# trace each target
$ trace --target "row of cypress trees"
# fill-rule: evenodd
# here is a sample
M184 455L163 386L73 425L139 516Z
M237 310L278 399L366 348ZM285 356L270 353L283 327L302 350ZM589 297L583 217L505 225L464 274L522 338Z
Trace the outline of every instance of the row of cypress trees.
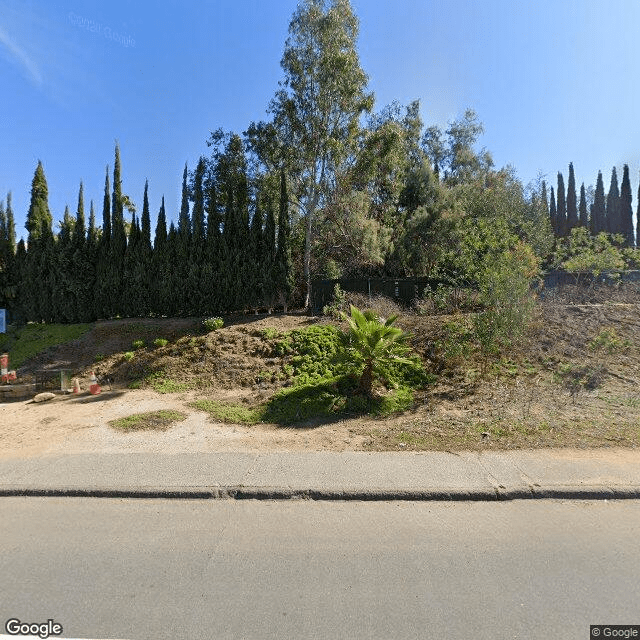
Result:
M572 229L579 226L587 227L593 236L601 232L620 234L624 237L624 244L629 247L640 246L640 186L638 192L638 209L636 215L636 237L634 238L632 195L628 165L624 164L622 182L619 188L616 168L613 166L608 194L605 196L602 172L598 173L593 201L587 209L587 196L584 183L581 185L579 201L577 199L575 178L573 164L570 162L568 184L565 192L563 173L558 172L556 193L551 186L549 213L552 227L556 236L561 237L569 235ZM546 184L543 183L543 199L546 204Z
M83 186L81 182L75 216L67 208L57 234L53 232L48 200L48 190L43 165L39 162L33 178L27 223L28 239L15 245L15 224L9 232L7 210L0 208L0 305L8 308L12 317L21 321L86 322L100 318L211 315L288 305L293 289L287 185L285 171L256 187L250 187L243 162L224 172L220 164L229 160L222 156L216 166L202 157L190 180L186 165L183 176L181 208L177 228L172 221L168 228L163 196L152 243L148 181L145 185L141 215L122 189L120 150L116 144L112 188L108 168L106 173L101 227L97 226L93 201L86 224ZM125 208L131 215L131 221L125 221Z

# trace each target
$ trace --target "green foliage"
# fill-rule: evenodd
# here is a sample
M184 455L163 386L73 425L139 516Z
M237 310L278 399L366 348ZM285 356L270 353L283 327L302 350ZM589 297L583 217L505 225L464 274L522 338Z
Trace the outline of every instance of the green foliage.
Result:
M481 312L476 314L473 319L473 332L485 359L500 352L501 348L508 347L523 334L530 320L534 304L530 289L531 278L537 272L538 263L528 245L520 244L515 249L491 256L487 255L481 264L478 274L480 282L480 300L486 308Z
M91 324L73 324L69 325L49 324L51 325L30 323L14 334L14 341L9 350L10 364L12 368L16 368L46 349L75 340L91 329Z
M123 353L123 358L128 362L132 361L133 360L135 356L134 352L130 351Z
M462 315L458 318L447 322L443 328L443 338L437 341L436 346L438 351L441 355L441 360L448 366L454 366L461 363L465 359L469 357L473 351L473 346L474 336L473 329Z
M29 245L31 245L32 241L41 237L43 228L51 229L53 220L49 209L48 200L48 187L42 163L39 161L33 178L31 190L31 197L29 209L27 216L26 227L29 234Z
M621 247L625 241L622 236L608 234L603 232L594 237L589 234L588 230L582 227L571 229L571 233L568 238L560 239L557 243L552 263L555 268L560 268L572 273L591 273L596 277L603 272L613 270L624 270L627 265L624 251Z
M158 410L158 411L136 414L110 421L109 425L113 428L123 432L137 431L142 430L159 430L163 431L169 428L172 424L186 420L187 415L183 412L172 410Z
M341 314L346 308L347 302L345 292L341 289L340 285L336 283L334 287L333 296L331 303L323 307L323 314L331 317L335 319L339 319Z
M614 327L600 329L600 331L589 344L590 350L594 351L603 350L610 354L617 353L632 346L630 340L621 338L617 333Z
M346 355L356 368L360 370L359 389L368 396L372 395L374 381L381 378L388 381L392 365L397 364L411 365L416 363L404 356L409 352L409 348L406 344L408 336L401 329L392 326L397 317L393 316L386 320L378 318L374 313L368 311L362 312L352 305L350 318L343 313L343 317L349 324L349 330L344 335L344 343Z
M294 369L295 385L303 385L312 384L322 380L330 379L343 375L349 371L340 360L342 341L340 331L332 325L318 325L303 329L292 330L280 343L283 353L290 352L294 354L290 361Z
M161 394L182 392L188 390L191 386L187 383L180 383L173 380L163 370L150 375L145 378L145 382L150 385L153 390Z
M145 344L143 340L136 340L132 342L132 347L136 350L138 350L144 348Z
M191 403L189 406L208 413L211 419L219 422L235 424L255 424L261 421L262 416L262 412L260 408L250 408L244 405L235 403L227 403L209 399L201 399Z
M204 328L209 332L214 331L224 326L224 320L220 317L211 317L204 320L203 323Z
M291 190L305 221L305 250L303 258L303 269L306 288L305 306L310 305L312 228L317 209L330 197L330 188L357 144L360 119L373 106L373 95L366 92L368 78L361 68L356 47L358 21L348 1L326 3L322 0L302 0L292 18L281 64L285 77L268 108L274 119L269 123L252 123L247 132L253 149L265 166L273 169L285 163L295 180Z
M168 344L168 340L163 338L157 338L153 341L153 345L157 348L160 348L165 346Z

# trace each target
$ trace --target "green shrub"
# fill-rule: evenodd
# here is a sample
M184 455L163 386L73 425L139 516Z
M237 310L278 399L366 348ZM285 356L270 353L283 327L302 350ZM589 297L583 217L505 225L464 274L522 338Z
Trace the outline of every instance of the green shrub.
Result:
M342 312L346 308L347 302L345 293L337 283L334 285L333 297L331 303L323 307L323 314L334 318L335 319L339 319Z
M157 348L160 348L165 346L168 344L168 340L163 338L157 338L153 341L153 345Z
M223 327L225 323L221 317L211 317L203 320L203 325L207 331L211 332Z
M130 351L129 352L125 352L123 355L123 357L126 361L130 361L134 359L135 355L134 352Z
M473 319L473 333L478 343L486 365L487 358L500 352L502 348L510 347L515 340L522 336L528 325L531 318L535 302L530 290L531 279L537 271L538 263L530 248L521 243L514 248L506 250L496 255L487 255L483 261L478 273L480 289L480 301L484 306L484 310L476 314Z
M143 340L137 340L133 341L132 345L135 350L138 350L144 348L145 344Z

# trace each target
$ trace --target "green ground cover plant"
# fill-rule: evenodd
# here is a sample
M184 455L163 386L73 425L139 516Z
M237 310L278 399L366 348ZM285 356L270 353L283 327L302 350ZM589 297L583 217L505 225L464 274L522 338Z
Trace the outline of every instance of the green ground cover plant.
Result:
M206 330L210 332L218 329L224 327L224 320L220 317L211 317L203 320L203 325Z
M399 341L402 331L392 326L394 319L382 322L370 314L357 335L363 340L370 328L374 333L370 348L355 342L356 338L350 331L344 332L332 325L318 325L290 331L280 335L273 347L275 353L288 359L283 365L283 370L290 384L276 393L267 401L256 407L204 399L196 402L193 406L209 413L213 419L225 422L252 424L263 422L288 425L316 420L324 421L352 415L368 414L382 416L408 409L414 404L414 392L434 380L425 371L418 356L407 357L408 348ZM360 381L368 366L374 371L371 388L361 386ZM376 362L370 365L372 357ZM379 386L372 386L375 380Z
M143 430L159 430L164 431L177 422L184 421L188 416L184 413L179 411L169 410L158 410L158 411L136 414L110 421L109 425L115 429L124 432Z
M0 338L0 351L9 353L10 367L15 369L39 353L49 348L75 340L91 329L92 324L44 324L30 323L17 330L12 330Z

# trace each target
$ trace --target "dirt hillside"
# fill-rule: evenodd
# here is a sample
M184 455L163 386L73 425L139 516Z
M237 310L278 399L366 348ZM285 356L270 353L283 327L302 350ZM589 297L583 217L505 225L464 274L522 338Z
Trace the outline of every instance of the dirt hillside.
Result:
M276 449L303 450L443 450L542 447L637 447L640 443L640 304L634 303L564 304L554 302L539 305L536 319L526 337L511 352L497 359L481 374L481 363L471 356L446 360L442 352L448 325L465 323L465 314L433 315L403 314L397 324L412 333L412 343L428 369L438 374L437 382L420 393L414 410L382 420L360 417L288 427L261 424L249 426L214 423L203 413L188 406L193 399L204 397L250 405L267 398L288 381L282 373L287 358L274 353L274 339L289 330L329 321L304 315L242 316L226 318L224 328L204 333L199 319L118 320L98 323L82 338L43 353L19 369L21 380L28 380L40 368L70 368L87 389L91 369L103 379L102 395L60 396L50 403L14 402L1 405L0 450L4 456L60 451L171 450L253 450ZM116 433L107 423L114 418L164 408L180 409L188 418L165 432ZM167 346L153 347L156 337L168 339ZM132 342L143 340L146 346L134 351Z

